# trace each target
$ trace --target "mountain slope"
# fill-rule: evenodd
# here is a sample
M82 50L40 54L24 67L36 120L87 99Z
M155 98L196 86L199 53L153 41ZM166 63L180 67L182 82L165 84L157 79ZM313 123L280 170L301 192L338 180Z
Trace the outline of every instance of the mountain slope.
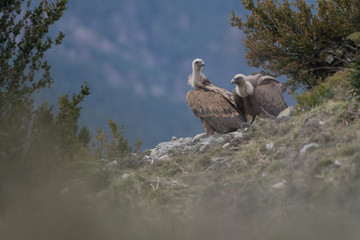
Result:
M39 232L47 239L77 239L81 238L94 239L234 239L357 239L359 235L360 205L360 102L354 99L344 87L348 74L345 70L326 82L335 93L330 100L325 97L312 109L298 107L292 116L271 120L257 119L253 126L247 130L204 138L199 137L174 138L142 153L132 154L120 159L100 159L90 162L84 155L84 161L65 164L65 168L53 172L54 178L20 191L13 187L6 196L17 196L9 205L0 220L0 235L14 239L39 239Z

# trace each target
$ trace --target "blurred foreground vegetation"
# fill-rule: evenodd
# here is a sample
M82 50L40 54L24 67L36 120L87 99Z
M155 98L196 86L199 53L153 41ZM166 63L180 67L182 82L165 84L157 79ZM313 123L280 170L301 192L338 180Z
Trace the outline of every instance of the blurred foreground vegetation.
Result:
M83 160L69 162L59 169L48 168L52 175L32 187L15 183L8 184L2 202L4 206L0 220L0 232L5 239L195 239L357 239L360 233L357 226L360 219L360 104L349 81L352 75L349 71L342 71L323 82L335 91L330 95L323 91L313 89L317 103L310 106L314 101L303 100L303 104L297 106L292 117L274 120L257 119L252 128L246 130L243 137L231 140L227 146L212 144L210 149L202 150L199 146L191 150L184 149L167 153L169 157L152 163L146 160L151 150L140 153L125 153L121 155L111 155L111 142L103 150L109 151L108 158L92 160L83 155ZM111 164L115 158L118 164Z
M45 52L53 46L53 40L47 37L48 27L61 16L67 1L56 1L55 5L42 0L38 6L29 5L23 18L17 18L23 2L13 0L2 3L1 30L5 37L0 38L2 49L1 53L0 138L0 239L196 239L357 239L360 233L357 226L360 219L360 121L359 82L360 60L354 61L349 66L321 81L310 90L296 97L298 103L292 117L275 120L257 119L255 124L244 132L244 136L230 141L227 146L215 144L205 151L198 147L193 150L169 151L167 158L152 163L147 160L152 150L138 152L142 140L137 141L133 149L123 135L124 126L119 127L111 118L108 123L111 133L111 138L99 127L93 140L86 127L79 128L78 120L85 97L91 93L85 82L79 93L70 96L64 95L59 98L59 110L54 113L54 107L45 103L37 107L33 105L32 96L38 89L51 86L50 68L44 59ZM54 43L60 43L63 36L61 32Z

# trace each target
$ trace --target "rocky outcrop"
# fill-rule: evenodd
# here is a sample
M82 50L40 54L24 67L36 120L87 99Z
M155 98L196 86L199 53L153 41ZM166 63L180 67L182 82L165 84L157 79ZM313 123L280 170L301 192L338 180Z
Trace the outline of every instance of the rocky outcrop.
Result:
M144 156L145 160L152 162L164 160L169 160L173 154L187 152L197 153L201 153L211 149L212 147L220 145L225 148L230 147L230 143L236 139L243 137L244 133L240 128L240 130L226 134L215 134L207 137L205 133L199 134L192 138L189 137L183 138L172 137L172 141L159 143L155 148L149 150L147 155Z

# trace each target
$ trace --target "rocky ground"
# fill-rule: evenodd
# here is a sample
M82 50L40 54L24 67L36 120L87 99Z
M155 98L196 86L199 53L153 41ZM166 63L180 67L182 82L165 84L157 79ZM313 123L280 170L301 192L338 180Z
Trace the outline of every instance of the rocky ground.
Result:
M9 234L7 239L39 239L39 231L46 239L83 239L357 239L360 233L358 226L360 216L360 103L347 94L341 94L312 108L304 107L295 109L292 115L274 119L257 119L251 127L228 134L218 134L208 137L202 135L184 138L173 137L169 142L159 143L155 148L120 159L103 159L71 163L58 177L62 181L51 184L46 184L37 191L26 192L26 197L14 205L18 211L10 211L6 217L0 218L0 232Z

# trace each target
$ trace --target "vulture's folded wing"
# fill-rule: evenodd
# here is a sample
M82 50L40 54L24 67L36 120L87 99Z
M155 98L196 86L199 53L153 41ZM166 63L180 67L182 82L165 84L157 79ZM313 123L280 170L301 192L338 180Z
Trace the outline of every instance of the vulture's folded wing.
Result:
M192 90L187 93L186 98L188 104L190 108L196 116L208 122L217 132L226 133L241 128L242 124L245 120L245 119L238 111L235 106L228 101L225 97L220 94L216 92L211 91L207 91L203 89L195 89L197 90Z

